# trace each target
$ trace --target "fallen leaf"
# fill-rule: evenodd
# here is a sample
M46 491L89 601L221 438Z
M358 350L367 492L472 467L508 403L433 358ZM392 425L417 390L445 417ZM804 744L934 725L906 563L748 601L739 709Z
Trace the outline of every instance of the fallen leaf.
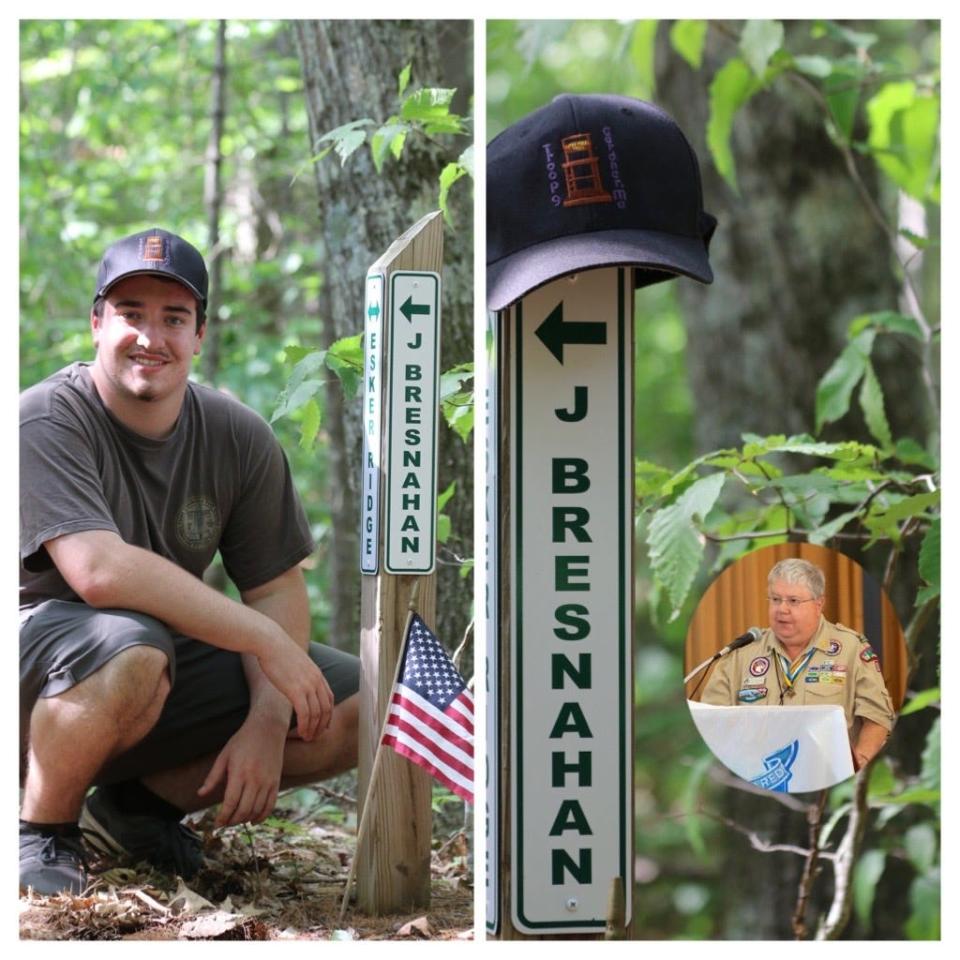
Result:
M180 936L188 939L215 939L232 930L240 924L243 918L224 911L217 911L186 922L181 926Z
M176 915L198 913L203 910L215 910L213 904L185 885L182 879L178 878L178 888L170 899L169 908Z
M411 937L421 939L431 939L434 933L426 916L422 916L403 925L398 932L398 936L403 937Z

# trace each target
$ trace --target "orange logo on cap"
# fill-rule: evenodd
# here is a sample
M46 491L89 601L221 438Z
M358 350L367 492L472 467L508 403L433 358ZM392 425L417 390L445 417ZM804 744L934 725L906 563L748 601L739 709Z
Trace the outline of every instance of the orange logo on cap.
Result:
M612 202L612 196L604 189L599 170L599 159L594 153L590 133L578 133L562 138L561 143L564 153L564 162L562 166L564 171L567 197L563 205L568 206Z
M143 253L141 259L145 261L162 261L166 259L164 251L164 238L159 236L150 236L145 239Z

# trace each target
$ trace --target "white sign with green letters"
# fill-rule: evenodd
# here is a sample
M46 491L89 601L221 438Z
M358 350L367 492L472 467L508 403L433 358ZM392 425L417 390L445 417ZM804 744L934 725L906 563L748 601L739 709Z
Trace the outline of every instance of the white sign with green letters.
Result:
M363 426L363 459L361 495L361 572L367 574L376 574L379 567L379 552L381 429L381 370L384 302L384 276L380 273L371 273L366 277L364 319L364 357L362 422Z
M630 271L606 267L554 282L531 293L512 308L503 332L510 337L511 457L511 804L512 920L525 933L584 933L604 930L611 879L623 877L629 919L633 856L631 812L632 554L632 329Z
M434 272L397 271L391 274L388 302L390 319L385 544L384 570L392 574L425 574L433 571L435 564L436 521L436 454L439 399L440 301L440 276Z

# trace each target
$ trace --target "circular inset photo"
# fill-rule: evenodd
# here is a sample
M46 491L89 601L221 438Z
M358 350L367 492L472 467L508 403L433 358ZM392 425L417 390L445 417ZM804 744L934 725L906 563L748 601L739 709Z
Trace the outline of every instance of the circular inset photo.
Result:
M759 787L776 792L803 793L827 788L850 777L883 749L906 693L907 653L901 626L891 603L877 581L852 559L836 551L806 543L775 545L747 554L722 572L705 592L692 619L685 645L686 696L697 729L716 757L737 776Z

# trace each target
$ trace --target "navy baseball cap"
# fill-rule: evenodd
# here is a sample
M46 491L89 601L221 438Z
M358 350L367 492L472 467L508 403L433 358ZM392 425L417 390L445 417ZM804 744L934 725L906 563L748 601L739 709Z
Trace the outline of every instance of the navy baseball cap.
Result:
M171 278L189 289L201 302L206 310L208 289L208 276L204 259L197 249L181 237L162 229L156 228L128 236L112 244L104 254L98 270L94 300L105 295L114 284L130 276L146 274L155 274Z
M500 310L552 279L591 268L620 265L634 266L637 287L685 275L707 284L713 281L707 247L718 221L704 210L698 159L675 121L655 105L628 97L605 94L578 95L564 94L509 127L490 142L487 149L487 292L489 309Z

